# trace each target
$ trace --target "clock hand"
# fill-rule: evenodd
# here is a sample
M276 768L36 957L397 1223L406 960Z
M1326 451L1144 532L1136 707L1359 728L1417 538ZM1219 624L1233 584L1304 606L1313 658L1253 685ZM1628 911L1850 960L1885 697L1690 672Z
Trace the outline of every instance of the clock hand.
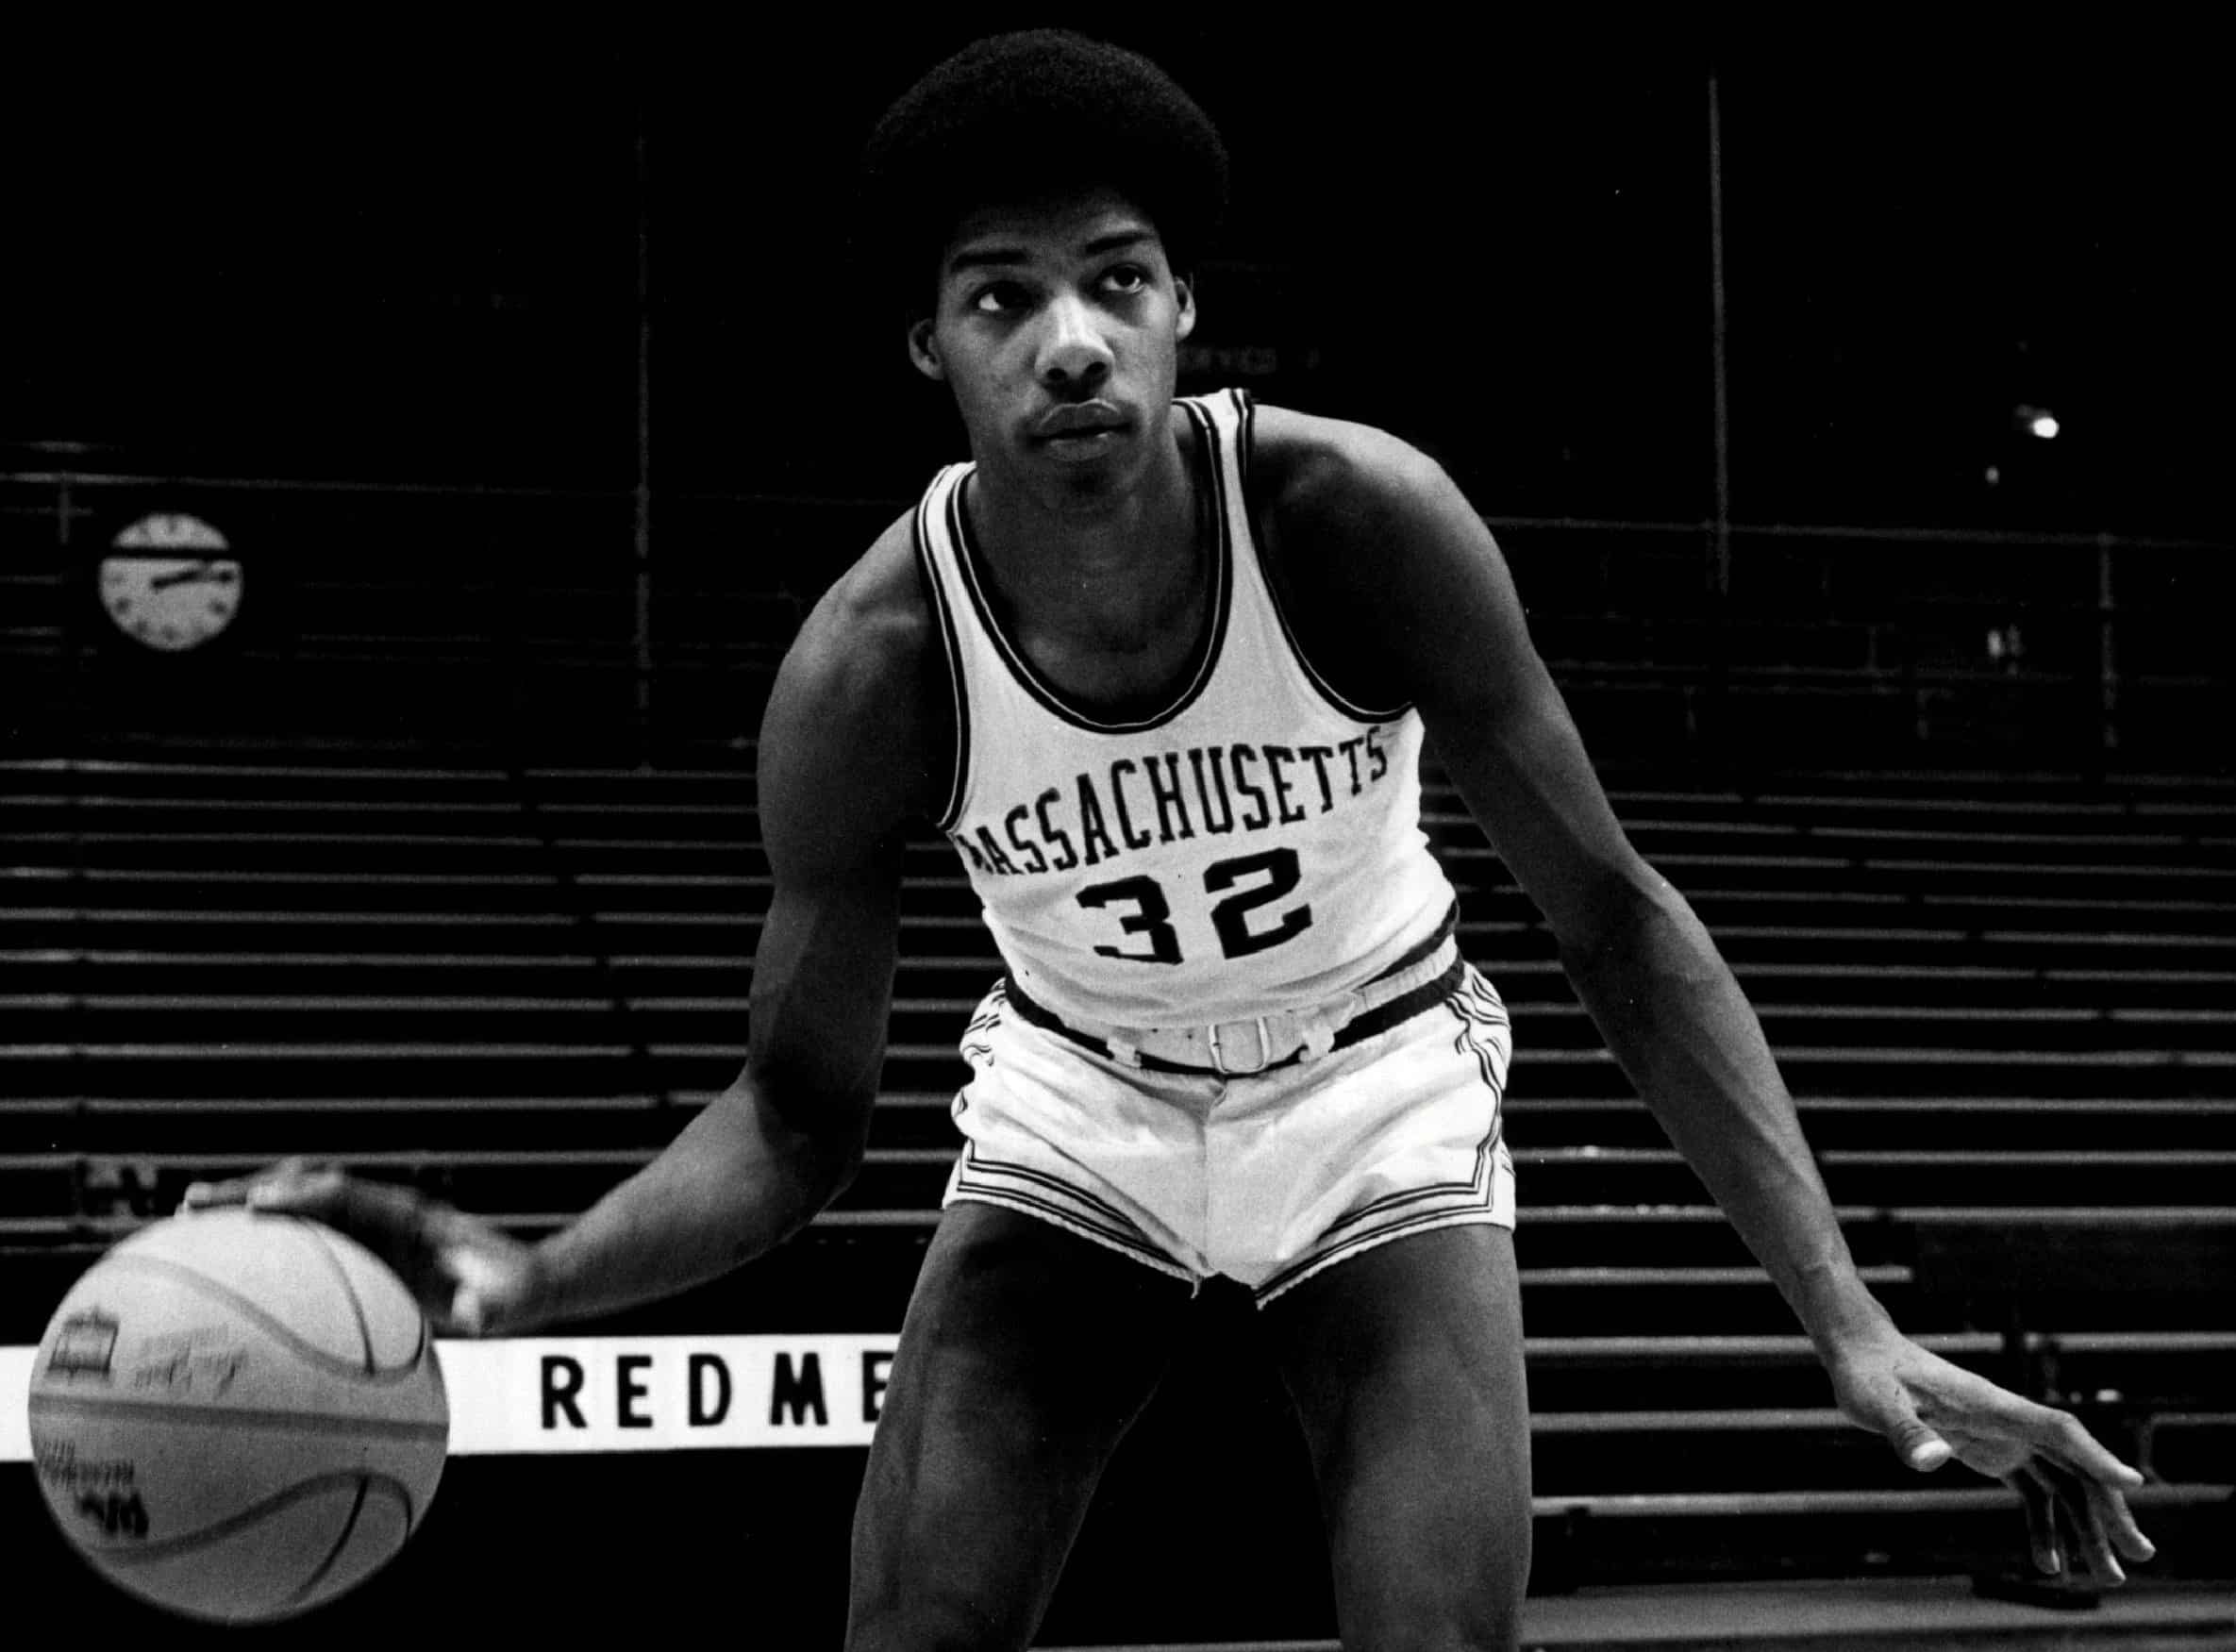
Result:
M235 576L231 569L217 569L208 562L197 567L153 577L150 582L150 591L160 591L184 583L203 583L230 584L234 582Z

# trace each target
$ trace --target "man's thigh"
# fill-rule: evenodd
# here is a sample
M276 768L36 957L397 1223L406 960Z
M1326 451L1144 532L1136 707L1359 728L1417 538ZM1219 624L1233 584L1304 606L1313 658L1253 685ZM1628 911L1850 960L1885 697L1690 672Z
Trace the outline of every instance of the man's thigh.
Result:
M1529 1439L1518 1293L1510 1230L1475 1224L1402 1238L1346 1260L1271 1302L1264 1322L1307 1434L1326 1515L1344 1644L1377 1649L1504 1646L1512 1644L1527 1577L1530 1535Z
M959 1202L943 1214L906 1316L856 1515L848 1646L857 1649L1024 1646L1037 1625L1110 1454L1155 1391L1192 1293L1189 1286L1055 1226L1008 1210Z

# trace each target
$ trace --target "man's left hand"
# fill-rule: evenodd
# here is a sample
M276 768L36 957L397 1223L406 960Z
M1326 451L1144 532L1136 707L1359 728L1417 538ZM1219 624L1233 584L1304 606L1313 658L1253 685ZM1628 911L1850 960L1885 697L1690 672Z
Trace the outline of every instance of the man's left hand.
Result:
M1837 1400L1850 1420L1886 1436L1910 1467L1926 1473L1939 1468L1952 1457L2014 1488L2024 1508L2034 1565L2045 1575L2063 1576L2070 1560L2059 1532L2073 1533L2089 1574L2106 1585L2125 1581L2118 1556L2143 1562L2156 1551L2133 1521L2125 1495L2144 1484L2144 1477L2102 1446L2073 1415L2023 1398L1928 1351L1889 1327L1827 1359Z

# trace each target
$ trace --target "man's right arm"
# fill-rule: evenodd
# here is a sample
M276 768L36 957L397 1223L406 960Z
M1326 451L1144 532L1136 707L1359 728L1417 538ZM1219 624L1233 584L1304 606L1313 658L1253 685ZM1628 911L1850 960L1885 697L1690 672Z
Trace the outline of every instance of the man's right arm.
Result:
M439 1326L471 1334L509 1333L609 1312L686 1290L769 1249L805 1225L844 1189L859 1165L880 1076L895 959L903 832L930 793L927 756L945 729L926 669L936 658L904 518L819 602L781 666L763 721L759 752L759 809L774 888L755 957L743 1071L657 1159L559 1233L530 1247L488 1222L413 1193L294 1160L246 1180L188 1189L188 1208L240 1204L322 1220L359 1238L395 1266Z
M754 963L745 1070L657 1160L534 1251L531 1322L602 1313L695 1285L768 1250L805 1225L849 1184L861 1160L882 1066L897 943L902 834L923 773L917 688L923 618L884 543L815 609L781 668L764 718L759 750L759 809L774 885Z

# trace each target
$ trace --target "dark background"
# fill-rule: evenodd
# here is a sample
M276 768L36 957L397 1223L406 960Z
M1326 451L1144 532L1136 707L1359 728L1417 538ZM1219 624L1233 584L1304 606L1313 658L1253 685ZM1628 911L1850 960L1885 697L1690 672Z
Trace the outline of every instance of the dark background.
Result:
M1241 381L1269 399L1387 425L1437 452L1488 513L1701 521L1713 511L1707 78L1721 83L1727 245L1732 509L1738 521L2016 526L2215 536L2228 526L2219 459L2228 450L2228 107L2203 35L2161 20L2083 33L2013 16L1969 31L1875 12L1777 35L1592 17L1558 36L1502 24L1396 28L1085 21L1163 59L1224 126L1236 160L1231 232L1198 283L1204 319L1188 389ZM636 479L638 222L646 224L651 301L651 473L656 492L907 498L960 441L940 392L908 372L897 331L856 297L843 266L843 206L858 142L879 109L939 55L1015 14L975 12L935 25L859 18L659 35L623 19L474 38L415 22L351 34L83 38L28 45L16 62L0 442L80 444L79 468L627 489ZM2013 433L2015 405L2053 409L2065 433L2046 444Z
M898 330L857 297L843 261L843 208L857 145L877 112L931 61L1014 12L908 23L831 8L829 21L657 30L626 12L508 31L396 14L150 38L137 20L0 45L8 204L0 231L0 453L28 482L0 544L0 604L20 603L0 733L74 759L106 728L213 737L298 725L421 745L492 728L516 744L637 715L630 490L639 481L639 225L649 265L651 646L662 717L742 743L753 726L744 641L776 642L809 595L962 443L943 392L907 369ZM2229 342L2226 72L2201 24L1934 21L1877 8L1772 33L1588 15L1561 32L1512 20L1430 27L1082 20L1164 60L1222 125L1236 159L1232 232L1197 284L1203 311L1186 389L1240 381L1272 401L1387 426L1435 451L1491 515L1701 523L1714 511L1708 80L1721 90L1727 262L1731 507L1737 521L2226 540ZM1677 751L1699 727L1752 761L2110 759L2226 768L2227 659L2208 546L2178 565L2120 546L2121 659L2211 678L2217 700L2151 699L2123 678L2124 747L2110 747L2094 543L1743 538L1732 599L1755 632L1702 622L1701 536L1500 529L1595 754ZM786 1586L835 1609L855 1463L798 1467L759 1453L745 1488L733 1462L455 1465L437 1515L460 1536L422 1543L347 1610L511 1633L610 1628L583 1603L666 1565L761 1616ZM1294 1440L1269 1426L1229 1431L1233 1480L1176 1511L1169 1489L1197 1439L1155 1431L1106 1488L1100 1531L1171 1533L1156 1580L1182 1596L1214 1572L1263 1594L1234 1632L1315 1632L1326 1613ZM211 489L188 499L259 553L246 643L201 660L125 659L71 566L158 498L96 476L361 481L368 491ZM1777 675L1742 716L1691 692L1728 653L1766 673L1814 659L1833 689L1812 698ZM1978 650L2027 601L2028 657L2053 717ZM1087 1598L1162 1610L1142 1572L1085 1573ZM1987 679L1971 699L1944 684L1869 692L1937 665ZM2013 430L2017 406L2054 409L2064 434L2042 443ZM1274 1410L1262 1385L1193 1413L1223 1419ZM1802 1539L1775 1519L1737 1554L1783 1557ZM409 494L385 484L545 490L545 497ZM1223 1345L1193 1361L1201 1381L1237 1367ZM1650 666L1594 686L1590 660ZM26 1484L15 1516L53 1536ZM2008 1548L2003 1516L1973 1551Z

